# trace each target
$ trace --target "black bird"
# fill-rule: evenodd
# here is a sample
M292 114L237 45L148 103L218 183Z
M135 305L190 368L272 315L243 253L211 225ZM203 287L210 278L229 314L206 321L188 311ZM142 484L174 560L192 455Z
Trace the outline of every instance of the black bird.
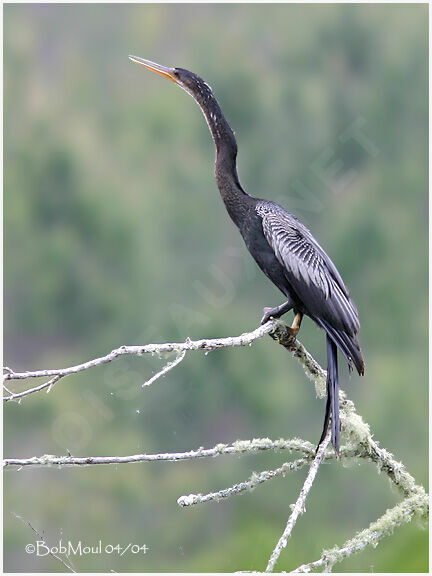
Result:
M131 60L176 83L193 97L202 110L212 135L216 148L215 175L219 190L229 215L238 228L249 251L263 272L284 294L286 302L274 308L264 308L263 324L271 318L279 318L290 310L294 310L294 320L290 329L294 338L298 334L303 315L309 316L327 334L327 399L323 431L319 445L325 437L331 416L331 440L337 454L340 443L339 398L337 348L343 353L351 370L355 367L360 375L364 375L364 363L357 335L360 326L356 307L336 267L308 229L294 216L274 202L253 197L246 193L239 180L236 167L237 145L235 137L209 85L196 74L181 68L169 68L135 56L130 56Z

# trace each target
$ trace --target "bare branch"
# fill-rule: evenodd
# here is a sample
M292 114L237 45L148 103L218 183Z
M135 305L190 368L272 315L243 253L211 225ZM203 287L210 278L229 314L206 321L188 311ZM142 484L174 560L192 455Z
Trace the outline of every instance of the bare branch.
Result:
M20 372L15 372L10 368L4 367L3 383L12 380L23 380L35 378L49 378L50 380L40 385L21 392L13 392L5 388L9 395L2 398L4 402L19 400L24 397L48 388L48 392L55 383L65 376L79 373L94 367L109 363L121 356L128 355L136 355L140 356L145 354L160 355L176 351L180 356L173 362L168 365L144 384L150 384L180 363L187 352L198 350L211 351L220 348L252 345L253 342L269 334L282 345L293 353L293 356L299 360L303 366L306 374L315 384L318 396L322 398L325 394L325 381L326 373L313 358L299 341L293 340L285 324L278 320L270 320L265 324L260 326L251 332L235 337L208 339L193 341L187 338L185 342L173 343L151 344L140 346L122 346L101 357L67 368Z
M49 556L50 555L55 559L59 561L65 568L71 572L76 573L76 571L73 566L71 560L67 554L66 556L70 564L68 564L58 555L53 552L48 545L49 552ZM44 544L47 544L46 540L32 524L27 520L15 513L13 513L14 516L25 524L29 526L32 531L37 535Z
M186 354L186 351L181 351L175 360L166 364L163 369L158 372L152 377L143 384L142 383L142 387L146 387L151 385L151 384L171 370L181 362L184 358Z
M329 430L320 446L314 459L311 465L307 476L298 498L293 508L285 529L274 550L269 560L266 570L266 572L272 572L282 551L286 546L289 538L300 514L305 513L305 503L309 492L312 486L325 453L326 449L330 442L331 436L331 431Z
M24 380L32 378L50 378L57 377L57 381L61 377L81 372L91 368L109 363L121 356L128 355L142 355L146 354L159 355L171 352L184 353L196 350L211 351L219 348L251 345L256 340L273 331L280 329L277 323L272 320L250 332L234 337L207 339L193 341L187 338L185 342L173 343L151 344L140 346L122 346L112 351L106 355L81 364L62 369L42 370L37 371L15 372L9 368L3 369L7 372L3 375L4 382L11 380ZM13 393L3 398L4 402L18 399L51 386L55 382L51 380L41 385L19 393ZM175 366L170 366L167 371Z
M15 400L20 401L24 397L47 388L47 393L49 393L54 385L58 381L66 375L56 375L48 381L40 385L26 390L18 393L11 392L3 383L4 388L10 395L3 398L4 402L10 401L11 400Z

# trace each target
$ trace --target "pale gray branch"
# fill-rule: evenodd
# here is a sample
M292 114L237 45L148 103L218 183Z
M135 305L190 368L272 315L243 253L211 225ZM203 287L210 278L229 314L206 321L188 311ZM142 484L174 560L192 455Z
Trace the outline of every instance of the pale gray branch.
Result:
M109 363L121 356L128 355L142 355L146 354L159 355L171 352L176 352L184 357L184 353L196 350L211 351L219 348L251 345L254 341L273 331L280 329L275 321L270 320L265 324L260 326L251 332L235 337L208 339L193 341L187 338L185 342L154 344L149 344L141 346L122 346L101 357L67 368L34 371L16 372L9 368L4 368L3 381L16 380L24 380L34 378L49 378L58 380L65 376L79 373L94 367ZM4 402L18 399L52 386L56 382L50 381L22 392L9 394L3 398ZM167 371L175 366L170 366Z
M79 466L129 463L151 461L175 461L216 456L224 454L249 453L264 450L284 450L300 452L301 458L284 464L279 468L255 474L247 481L207 495L193 494L179 498L178 503L184 507L209 501L216 501L251 489L290 470L297 470L312 461L305 483L293 508L285 529L268 562L267 571L272 571L300 515L304 510L305 502L322 460L336 458L332 451L325 452L331 438L329 432L315 456L315 447L310 443L299 439L285 440L255 439L251 441L238 441L230 445L222 443L210 449L201 448L183 453L138 454L130 456L61 457L49 455L24 459L10 458L3 461L3 466ZM426 517L428 510L428 497L424 490L395 458L374 440L368 425L356 411L353 402L340 390L340 403L343 446L340 451L340 461L362 458L375 462L379 472L383 471L404 496L404 500L342 546L325 551L319 560L299 567L297 572L308 572L318 569L330 570L334 564L370 545L375 545L399 526L410 521L416 513ZM168 363L143 385L148 385L171 370L183 360L187 352L195 350L211 351L219 348L251 345L254 341L268 334L292 353L302 366L308 378L314 382L317 395L324 398L326 385L326 373L298 340L293 340L285 324L278 320L271 320L253 331L236 337L209 339L176 343L152 344L141 346L123 346L102 357L68 368L27 372L15 372L10 368L4 367L4 381L46 377L48 382L21 392L13 392L3 384L8 396L4 396L4 401L17 400L44 389L48 391L63 377L111 362L120 356L131 355L178 353L176 359Z
M281 439L274 441L267 438L261 438L250 441L239 440L231 444L219 444L212 448L207 449L201 448L191 451L175 453L143 454L138 454L127 456L95 456L81 457L46 455L24 459L8 458L3 460L3 467L12 466L24 467L39 466L82 466L108 464L120 464L157 461L177 461L231 454L241 454L272 450L282 450L292 452L299 452L309 459L314 455L314 448L311 443L300 439L286 440Z
M181 351L173 362L169 362L158 372L148 380L142 384L142 387L146 387L149 386L162 376L163 376L171 370L181 362L184 358L186 354L186 351Z
M331 436L331 432L329 429L323 441L320 446L314 459L311 464L309 471L298 498L292 509L292 511L287 523L285 529L276 546L269 560L266 570L266 572L272 572L282 551L286 547L289 538L300 514L305 513L305 505L307 497L311 489L319 468L324 456L326 449L330 442Z
M11 391L3 384L4 389L11 395L3 398L4 402L8 401L13 400L20 402L22 398L29 395L42 390L47 389L47 393L49 393L54 385L62 378L67 375L56 375L48 381L42 384L23 391L15 393Z
M368 441L364 447L365 452L362 456L365 458L367 457L377 465L379 472L384 471L389 477L396 487L401 491L404 496L408 497L418 493L423 488L416 484L415 480L407 471L402 463L397 461L391 453L380 447L378 443L369 436Z
M177 501L180 506L185 507L210 501L219 501L230 496L250 491L260 484L277 477L285 474L290 471L294 471L298 470L307 464L309 459L305 457L291 462L287 462L277 469L264 471L260 473L254 473L248 481L242 482L234 485L226 489L204 495L198 494L192 494L181 496Z

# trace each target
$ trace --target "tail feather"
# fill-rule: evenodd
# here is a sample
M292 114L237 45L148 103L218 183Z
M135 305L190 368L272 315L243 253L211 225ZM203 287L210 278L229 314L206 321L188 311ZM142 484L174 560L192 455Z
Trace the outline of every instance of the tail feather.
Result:
M337 347L328 334L327 336L327 396L325 416L322 435L319 442L319 446L325 438L328 429L330 418L331 420L331 442L337 454L339 453L340 441L339 397L338 372Z
M324 420L323 429L318 445L317 450L323 441L327 433L329 423L330 419L331 409L331 398L329 390L329 382L327 378L327 396L326 403L325 416Z
M324 320L320 319L315 319L315 321L320 327L324 329L333 342L337 345L347 360L350 370L355 367L359 375L364 375L364 362L357 335L356 334L352 335L334 328Z
M330 392L331 410L331 440L336 452L339 453L340 441L340 430L339 407L339 394L338 371L338 367L337 348L333 341L327 336L328 373L327 378L328 383L328 388Z
M338 347L347 360L350 371L355 367L360 375L364 375L364 362L358 339L357 334L350 334L335 328L325 320L320 318L314 318L316 323L325 330L327 338L327 399L323 430L319 446L325 437L331 419L331 440L335 450L338 454L340 445L339 393L337 352L338 354Z

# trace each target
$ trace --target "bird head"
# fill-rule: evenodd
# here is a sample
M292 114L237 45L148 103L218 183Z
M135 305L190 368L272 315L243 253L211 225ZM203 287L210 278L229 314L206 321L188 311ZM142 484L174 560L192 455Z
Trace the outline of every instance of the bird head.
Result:
M211 93L211 89L205 81L192 72L181 68L170 68L139 57L130 55L129 59L134 62L139 64L152 71L174 82L189 93L196 99L199 101L203 99L205 100Z
M235 171L235 178L238 179L235 167L235 160L237 153L237 145L234 134L223 114L210 86L201 78L192 72L181 68L171 68L163 66L136 56L129 56L130 60L139 64L163 77L167 78L178 85L193 97L201 108L210 130L217 149L217 154L219 159L225 158L231 164L231 169Z

